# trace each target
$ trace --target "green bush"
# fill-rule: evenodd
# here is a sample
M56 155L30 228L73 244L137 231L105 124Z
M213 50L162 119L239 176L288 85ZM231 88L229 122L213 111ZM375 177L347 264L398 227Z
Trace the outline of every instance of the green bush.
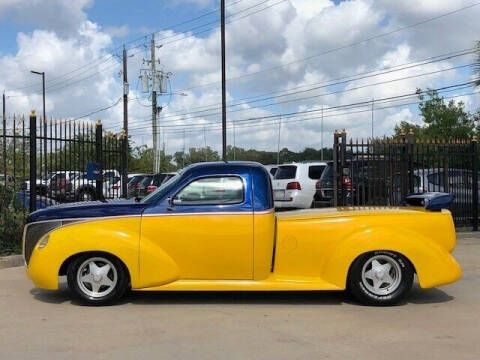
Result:
M15 190L13 187L0 184L0 198L1 202L0 217L0 255L4 255L17 254L21 252L23 228L26 215L26 211L21 204L14 202Z

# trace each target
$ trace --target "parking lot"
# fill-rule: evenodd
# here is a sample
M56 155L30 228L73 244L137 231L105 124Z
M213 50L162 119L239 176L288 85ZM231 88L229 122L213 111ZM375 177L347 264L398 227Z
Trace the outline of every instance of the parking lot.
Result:
M305 293L133 293L121 305L99 308L80 306L70 300L68 290L64 288L58 292L50 292L34 289L24 275L23 268L0 269L0 359L127 359L138 358L173 359L434 359L480 359L480 263L480 236L460 232L456 256L465 270L462 280L450 286L425 291L415 288L405 303L396 307L376 308L357 305L344 293L311 292Z

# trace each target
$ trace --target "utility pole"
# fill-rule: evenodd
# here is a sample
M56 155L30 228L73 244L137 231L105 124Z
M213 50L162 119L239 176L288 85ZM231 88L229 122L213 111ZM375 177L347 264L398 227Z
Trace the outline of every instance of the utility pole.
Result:
M323 144L324 129L323 124L324 126L324 105L322 105L321 112L321 159L323 162L324 158L324 142Z
M156 73L156 66L155 43L155 34L152 34L151 43L151 63L152 85L152 121L153 143L153 156L154 162L153 167L153 171L157 173L158 158L157 160L158 145L157 134L158 136L157 129L157 99L156 82L158 81Z
M280 148L281 130L281 115L279 120L278 127L278 135L277 152L277 164L281 163L280 162L280 157L279 159L280 152Z
M227 151L226 144L227 140L226 127L226 76L225 53L225 0L221 0L221 52L222 74L222 160L227 162Z
M184 168L185 164L185 128L183 131L183 143L182 160L182 169Z
M123 110L124 116L123 120L124 140L123 144L124 148L122 149L124 153L124 162L122 165L123 174L122 172L122 196L127 197L128 170L128 150L129 146L128 135L128 100L129 88L127 72L127 52L125 46L123 48Z
M43 104L43 120L44 140L44 151L45 171L45 175L47 172L47 168L46 170L47 162L47 121L46 117L45 100L46 96L45 83L45 72L31 71L32 74L41 75L42 77L42 84Z
M236 159L236 132L235 121L233 121L233 156L234 162Z
M371 135L373 141L374 133L374 99L372 99L371 108Z
M207 142L206 139L206 129L204 125L203 130L204 136L204 140L205 156L205 160L207 163L208 159Z

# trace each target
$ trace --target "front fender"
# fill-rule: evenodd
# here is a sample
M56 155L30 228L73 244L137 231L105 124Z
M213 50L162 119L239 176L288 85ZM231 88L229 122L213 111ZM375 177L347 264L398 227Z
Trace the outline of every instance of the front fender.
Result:
M36 246L32 254L27 270L27 274L33 281L35 285L41 288L54 290L58 288L58 277L60 268L64 261L73 255L91 251L98 251L112 254L119 258L127 267L131 278L132 288L139 285L139 244L141 216L110 219L92 220L72 224L61 227L49 233L49 240L47 245L41 249Z
M364 253L377 250L385 250L397 252L409 259L417 272L419 283L422 288L428 288L453 282L461 277L461 269L459 265L449 252L430 239L420 234L406 230L377 227L360 230L352 234L344 240L339 242L332 252L328 261L323 265L322 273L325 280L342 288L346 288L346 282L350 266L357 257Z

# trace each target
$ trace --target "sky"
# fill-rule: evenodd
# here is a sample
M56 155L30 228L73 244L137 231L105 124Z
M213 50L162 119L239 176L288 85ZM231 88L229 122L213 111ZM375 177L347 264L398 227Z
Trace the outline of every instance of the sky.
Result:
M447 100L463 101L469 111L474 112L479 106L477 90L467 84L475 78L471 65L476 60L472 50L480 32L480 6L468 0L361 0L341 1L319 0L227 0L227 58L228 144L262 150L276 151L280 135L280 147L298 151L308 147L331 146L334 129L345 129L352 138L391 135L396 124L402 121L421 123L415 89L437 88ZM42 112L41 79L29 72L33 70L46 72L46 117L87 122L102 120L107 131L120 132L123 123L121 57L124 44L128 53L129 107L129 133L135 145L152 144L150 94L141 92L139 76L150 56L150 40L153 32L157 46L158 68L170 74L168 94L157 97L163 109L160 115L160 137L168 153L205 144L217 150L221 150L220 113L221 93L219 11L219 0L158 0L142 1L108 0L0 0L0 91L4 90L7 98L7 115L26 114L32 109Z

